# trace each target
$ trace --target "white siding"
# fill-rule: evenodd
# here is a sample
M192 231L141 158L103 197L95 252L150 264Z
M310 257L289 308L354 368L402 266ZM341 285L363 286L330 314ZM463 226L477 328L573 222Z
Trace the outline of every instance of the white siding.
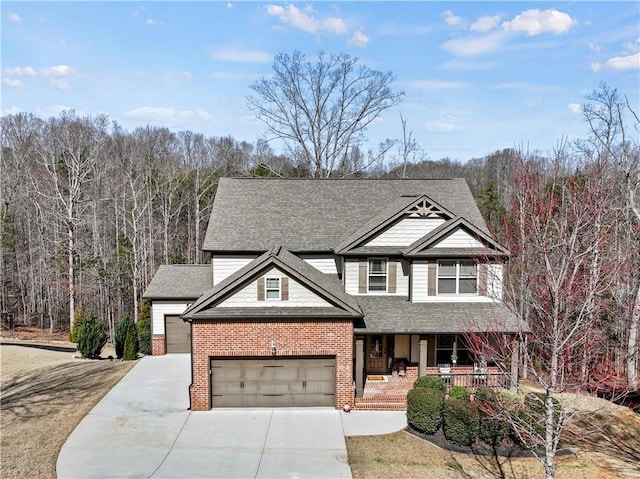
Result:
M356 295L359 294L359 261L351 259L345 259L344 268L344 276L345 292L352 295Z
M392 294L381 292L359 293L359 260L350 259L346 259L344 265L345 292L352 295L360 295L364 294L379 295L408 296L409 288L410 272L409 270L405 271L403 269L402 262L396 260L396 293Z
M467 233L463 229L458 229L448 236L439 242L433 245L432 247L436 248L482 248L485 246Z
M319 270L321 272L325 274L337 275L338 271L335 257L330 256L320 257L310 257L302 255L300 256L305 262Z
M428 263L425 261L414 261L413 264L412 289L412 302L423 302L429 299L428 294Z
M503 296L503 264L488 264L487 285L487 296L495 300L501 301Z
M253 255L251 256L221 256L212 258L213 276L213 285L215 285L248 264L258 256Z
M404 218L393 225L389 228L378 235L362 246L407 246L426 235L445 221L440 218Z
M154 301L152 301L152 335L165 335L165 323L164 321L165 315L180 315L185 311L189 304L184 302Z
M220 308L229 307L328 307L332 305L293 279L289 277L289 297L288 301L274 300L257 301L257 280L249 284L221 303L216 306ZM273 268L261 277L285 277L287 276L276 268Z

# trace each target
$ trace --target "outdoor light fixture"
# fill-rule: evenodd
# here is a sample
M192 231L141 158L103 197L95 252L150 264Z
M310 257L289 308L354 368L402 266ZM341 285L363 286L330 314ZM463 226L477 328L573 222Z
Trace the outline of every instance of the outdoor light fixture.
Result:
M275 355L276 353L276 341L274 340L272 340L270 344L270 348L272 355Z

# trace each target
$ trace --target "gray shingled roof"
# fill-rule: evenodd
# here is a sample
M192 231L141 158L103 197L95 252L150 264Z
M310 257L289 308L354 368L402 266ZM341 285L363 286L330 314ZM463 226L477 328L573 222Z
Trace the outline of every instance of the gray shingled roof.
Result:
M338 308L332 307L295 307L275 308L271 307L257 308L253 307L249 308L238 307L230 308L212 308L206 309L188 316L189 320L207 319L224 320L253 319L262 320L266 319L271 320L285 320L290 319L294 320L303 319L345 319L354 320L353 316Z
M355 298L344 292L341 283L332 275L326 275L282 247L278 246L273 248L222 281L202 296L185 311L183 317L187 319L196 319L200 317L213 317L218 314L231 314L231 310L221 313L209 311L211 306L236 290L242 285L253 280L267 269L271 267L277 267L330 302L336 304L336 309L331 314L338 314L356 316L361 316L361 311ZM252 308L241 308L249 315L258 313ZM269 308L274 316L282 312L273 310L287 308ZM307 315L312 314L307 310Z
M369 297L359 296L358 301L364 313L364 327L358 327L353 331L357 334L368 333L410 333L415 334L481 332L509 332L528 331L528 327L504 306L496 303L412 303L401 297L383 296Z
M211 265L162 265L158 269L152 280L143 295L143 298L152 299L186 299L193 300L212 287L212 269Z
M360 180L338 179L273 179L251 178L221 178L216 195L204 243L203 249L211 251L264 251L281 244L290 251L333 251L347 238L354 234L368 221L379 217L379 213L391 203L395 204L403 196L412 196L426 195L457 216L465 217L480 230L488 230L464 179L370 179Z

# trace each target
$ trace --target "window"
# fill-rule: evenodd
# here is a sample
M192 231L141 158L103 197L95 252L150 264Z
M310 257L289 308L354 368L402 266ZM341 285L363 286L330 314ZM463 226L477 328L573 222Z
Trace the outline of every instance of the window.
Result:
M265 296L267 300L271 299L276 300L280 300L280 278L266 278L265 286L266 294Z
M471 260L460 261L450 260L438 261L438 294L477 294L477 264Z
M373 259L369 259L368 284L368 290L373 292L378 291L386 292L387 288L387 260L375 258Z

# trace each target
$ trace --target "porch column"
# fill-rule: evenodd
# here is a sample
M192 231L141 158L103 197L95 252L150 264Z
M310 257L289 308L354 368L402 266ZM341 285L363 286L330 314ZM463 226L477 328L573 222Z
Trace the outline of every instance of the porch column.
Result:
M356 397L362 397L363 393L364 385L364 339L356 339L355 344L355 355L356 359L355 364L356 395Z
M426 375L427 369L428 344L428 340L419 340L419 364L418 377Z
M511 343L511 351L512 349L511 357L511 368L510 372L511 378L511 389L515 389L517 387L518 383L519 356L519 350L520 346L519 342L517 338L512 338Z

